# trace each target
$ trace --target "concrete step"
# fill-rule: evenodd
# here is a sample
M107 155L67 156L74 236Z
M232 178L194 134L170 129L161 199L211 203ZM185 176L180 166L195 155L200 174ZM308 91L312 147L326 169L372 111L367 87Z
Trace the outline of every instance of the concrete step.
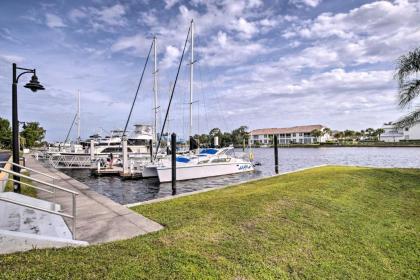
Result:
M50 237L54 237L72 240L72 234L61 216L30 208L3 201L0 201L0 230L12 231ZM8 192L9 193L1 193L0 196L17 201L38 207L50 210L54 209L56 206L50 202L25 196L20 194Z

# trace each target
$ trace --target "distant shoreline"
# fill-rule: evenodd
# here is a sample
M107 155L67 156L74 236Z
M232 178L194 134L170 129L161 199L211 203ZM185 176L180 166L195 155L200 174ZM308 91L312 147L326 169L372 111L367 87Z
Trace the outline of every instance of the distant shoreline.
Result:
M278 145L278 148L346 148L350 147L359 148L376 148L380 147L387 148L397 148L395 147L402 148L400 147L407 148L405 147L412 148L420 148L420 144L373 144L365 145L367 144L360 145L356 144L350 145L352 144L334 145L322 145L312 144L304 145L296 144L293 144L289 145ZM274 148L274 144L269 146L263 146L257 147L253 146L252 148ZM242 148L242 146L238 146L234 148Z

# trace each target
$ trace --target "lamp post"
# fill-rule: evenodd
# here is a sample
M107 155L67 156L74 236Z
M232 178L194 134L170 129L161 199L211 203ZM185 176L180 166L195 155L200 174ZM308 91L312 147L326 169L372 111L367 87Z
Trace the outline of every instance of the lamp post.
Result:
M19 67L13 62L13 70L12 93L12 126L13 138L12 142L13 158L13 163L19 164L19 127L18 114L17 91L17 86L19 78L23 75L29 73L33 73L31 80L24 87L29 89L34 92L38 90L44 90L45 88L40 84L36 75L36 69L28 69ZM14 192L20 193L20 176L14 176ZM13 171L19 173L21 169L15 165L13 167ZM21 70L24 71L17 75L17 70Z

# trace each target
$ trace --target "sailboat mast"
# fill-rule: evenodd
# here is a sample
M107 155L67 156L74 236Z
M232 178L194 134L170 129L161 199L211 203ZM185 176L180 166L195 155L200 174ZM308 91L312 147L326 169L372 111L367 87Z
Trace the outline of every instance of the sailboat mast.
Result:
M158 104L157 95L158 95L157 80L157 40L155 35L153 39L154 53L154 72L153 70L154 84L153 88L154 92L154 142L157 142L158 119Z
M191 48L190 67L190 97L189 110L190 115L189 132L189 136L192 137L193 115L193 74L194 54L194 23L192 19L191 21Z
M81 126L80 121L81 121L80 114L80 90L78 90L78 99L77 116L77 142L80 143L80 130Z

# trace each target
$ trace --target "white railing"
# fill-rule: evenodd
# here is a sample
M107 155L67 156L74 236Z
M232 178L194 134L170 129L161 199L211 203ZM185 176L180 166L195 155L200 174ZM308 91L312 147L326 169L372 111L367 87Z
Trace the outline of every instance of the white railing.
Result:
M48 157L48 161L51 166L57 169L64 168L90 168L92 165L92 163L90 155L67 155L57 154L53 154Z
M76 239L76 219L77 221L76 212L76 197L78 194L78 192L58 186L54 184L50 183L31 177L13 171L0 168L0 172L4 172L17 177L22 178L33 181L46 186L50 187L53 191L36 186L24 182L20 182L14 179L8 178L13 182L18 183L46 192L55 194L55 190L60 190L64 192L70 193L72 196L72 214L67 214L57 211L43 208L20 202L14 200L9 198L1 197L0 196L0 200L18 205L49 213L54 214L71 219L72 221L72 233L73 239ZM37 171L33 169L30 169L34 172L51 178L56 178L47 174ZM17 164L13 165L30 170L28 168ZM54 210L55 208L55 202L54 203ZM55 200L55 195L53 199Z

